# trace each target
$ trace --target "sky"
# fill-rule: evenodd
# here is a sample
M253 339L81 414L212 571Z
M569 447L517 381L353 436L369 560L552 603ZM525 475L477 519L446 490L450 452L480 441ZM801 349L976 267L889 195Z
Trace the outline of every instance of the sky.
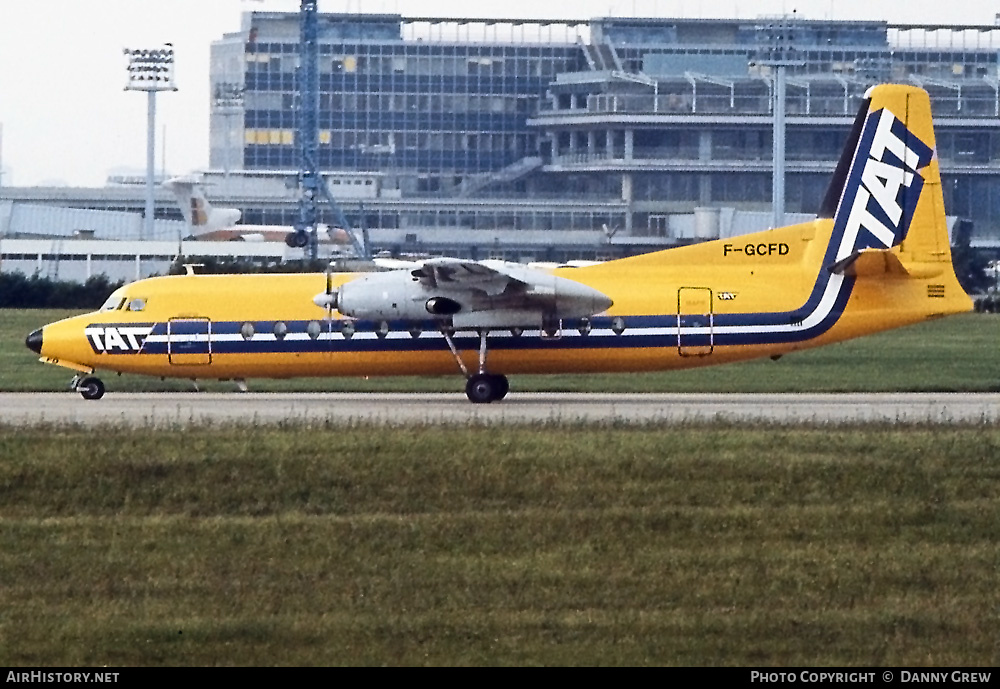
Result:
M175 91L157 95L157 169L180 175L208 167L209 55L211 42L240 29L242 11L297 11L299 0L0 0L0 184L7 186L61 185L102 187L109 174L144 174L146 157L146 94L124 91L127 70L123 48L156 48L169 41L175 47ZM576 0L572 2L516 0L319 0L320 12L389 12L411 17L429 16L587 19L600 16L752 18L790 14L809 19L872 19L900 23L994 24L1000 5L996 0L971 0L961 3L932 0L717 0Z

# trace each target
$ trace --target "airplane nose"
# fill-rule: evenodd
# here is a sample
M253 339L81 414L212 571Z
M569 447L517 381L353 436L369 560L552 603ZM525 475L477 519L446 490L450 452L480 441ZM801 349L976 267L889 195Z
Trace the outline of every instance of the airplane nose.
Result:
M43 338L42 329L37 329L29 334L26 338L25 345L31 350L38 354L41 353Z

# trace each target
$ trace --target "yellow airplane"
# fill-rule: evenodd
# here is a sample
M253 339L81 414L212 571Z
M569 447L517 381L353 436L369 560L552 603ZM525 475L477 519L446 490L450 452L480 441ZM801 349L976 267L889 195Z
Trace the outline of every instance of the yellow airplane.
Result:
M583 267L539 270L513 264L439 258L380 274L190 275L143 279L116 290L101 310L50 324L30 334L25 343L45 361L77 371L71 387L90 400L102 397L104 387L95 369L194 379L241 379L268 377L466 374L466 395L477 404L504 398L510 373L650 371L708 365L785 354L971 309L971 301L957 282L952 266L928 94L910 85L880 85L868 90L816 221Z

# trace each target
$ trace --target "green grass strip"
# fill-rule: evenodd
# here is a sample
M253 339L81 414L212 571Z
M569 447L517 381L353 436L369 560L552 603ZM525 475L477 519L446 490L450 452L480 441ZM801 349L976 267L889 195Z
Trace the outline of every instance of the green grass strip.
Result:
M577 665L934 666L995 665L999 663L1000 429L988 426L948 427L742 428L735 425L618 428L552 425L490 428L193 428L183 431L60 428L0 429L0 665Z

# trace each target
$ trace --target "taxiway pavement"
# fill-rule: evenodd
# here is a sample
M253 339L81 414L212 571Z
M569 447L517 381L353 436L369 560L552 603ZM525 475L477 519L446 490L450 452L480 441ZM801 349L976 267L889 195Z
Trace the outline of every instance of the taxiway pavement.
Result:
M503 401L485 405L470 404L464 394L388 393L108 393L102 400L88 401L73 392L60 393L0 393L0 424L14 426L45 424L114 425L137 427L181 427L199 424L353 423L398 424L472 424L570 422L602 423L699 422L707 421L833 424L864 422L913 423L984 423L1000 421L1000 393L746 394L646 394L512 393Z

